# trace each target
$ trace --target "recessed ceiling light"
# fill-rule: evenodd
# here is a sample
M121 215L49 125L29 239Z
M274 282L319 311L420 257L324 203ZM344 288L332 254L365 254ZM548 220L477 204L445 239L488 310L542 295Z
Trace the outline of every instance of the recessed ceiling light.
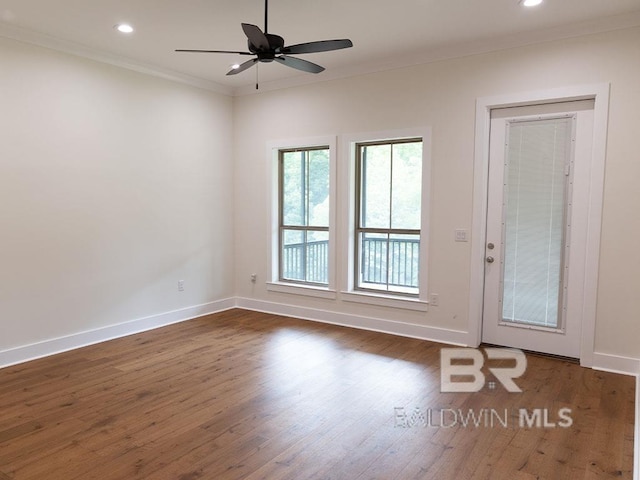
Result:
M541 4L543 0L522 0L521 2L523 6L527 7L531 7L536 6Z
M115 29L122 33L133 33L134 30L132 26L128 24L118 24L114 26Z

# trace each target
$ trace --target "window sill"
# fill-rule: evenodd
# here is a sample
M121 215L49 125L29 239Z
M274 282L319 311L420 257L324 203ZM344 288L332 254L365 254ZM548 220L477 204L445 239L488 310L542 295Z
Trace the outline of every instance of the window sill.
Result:
M308 285L300 285L281 282L266 282L267 290L272 292L292 294L327 299L337 299L337 292L328 288Z
M428 311L428 302L416 298L402 297L366 292L344 291L340 293L344 301L380 306L424 312Z

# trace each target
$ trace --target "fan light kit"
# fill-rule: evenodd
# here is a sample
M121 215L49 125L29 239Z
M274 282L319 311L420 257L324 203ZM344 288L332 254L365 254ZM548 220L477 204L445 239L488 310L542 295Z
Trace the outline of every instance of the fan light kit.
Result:
M127 33L125 34L133 33L134 30L132 26L128 24L118 24L114 26L115 29L122 33Z
M523 6L527 7L531 7L536 6L541 4L543 0L522 0L521 2Z
M282 36L268 33L268 0L265 0L265 20L264 33L258 26L245 23L241 24L243 30L248 39L248 51L207 50L179 49L175 52L208 53L219 53L243 55L256 57L241 64L234 64L226 75L235 75L246 70L259 62L269 63L274 61L295 69L310 73L321 73L325 68L316 64L290 55L324 52L352 47L353 43L349 39L329 40L317 41L287 46Z

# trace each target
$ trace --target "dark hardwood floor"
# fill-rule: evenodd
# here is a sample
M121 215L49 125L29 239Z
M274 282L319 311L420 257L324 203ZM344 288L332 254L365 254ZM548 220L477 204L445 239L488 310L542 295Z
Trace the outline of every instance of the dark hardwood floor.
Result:
M528 355L528 370L516 382L524 392L510 394L500 385L488 385L477 393L440 393L440 349L444 345L240 310L234 310L0 370L0 480L225 479L328 479L345 480L368 479L492 479L632 479L634 419L634 378L591 370L560 360ZM547 426L520 425L520 408L529 414L548 412ZM562 428L561 408L570 409L571 427Z

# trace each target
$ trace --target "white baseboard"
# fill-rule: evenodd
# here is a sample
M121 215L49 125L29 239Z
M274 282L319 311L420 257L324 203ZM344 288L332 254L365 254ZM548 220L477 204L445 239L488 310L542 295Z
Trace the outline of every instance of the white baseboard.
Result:
M226 299L180 309L129 321L118 324L47 340L40 342L0 351L0 368L98 343L220 312L236 307L251 310L337 325L454 345L469 346L469 332L429 326L405 323L392 320L369 317L239 297L232 297ZM591 368L634 376L640 375L640 359L619 356L594 352Z
M593 363L591 366L593 369L634 376L640 374L640 361L639 359L594 352L593 357Z
M236 303L235 298L229 298L205 304L194 306L137 319L118 324L47 340L6 350L0 352L0 369L9 366L71 350L157 328L234 308Z
M413 324L409 324L385 319L374 318L310 308L238 297L237 302L238 308L286 316L336 325L378 332L454 345L466 346L468 338L467 332Z

